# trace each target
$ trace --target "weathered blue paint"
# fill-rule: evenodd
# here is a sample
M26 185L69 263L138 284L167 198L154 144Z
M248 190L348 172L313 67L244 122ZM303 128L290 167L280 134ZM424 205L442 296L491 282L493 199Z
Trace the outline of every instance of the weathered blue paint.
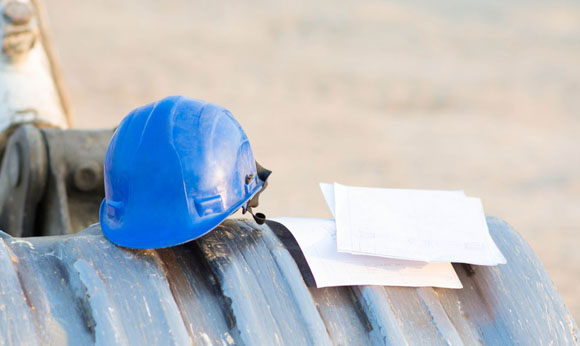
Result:
M289 233L279 224L271 223L261 226L249 221L229 220L207 235L195 241L176 247L158 250L133 250L117 247L103 237L97 224L78 234L67 236L28 238L13 238L3 233L0 243L0 343L19 345L52 344L145 344L149 345L218 344L302 345L403 344L455 345L490 344L541 344L572 345L578 343L578 328L537 258L517 233L501 220L489 217L488 222L492 236L508 260L508 264L495 267L475 267L475 274L469 276L461 265L455 266L464 286L462 290L365 286L316 289L305 285L309 274L299 250Z

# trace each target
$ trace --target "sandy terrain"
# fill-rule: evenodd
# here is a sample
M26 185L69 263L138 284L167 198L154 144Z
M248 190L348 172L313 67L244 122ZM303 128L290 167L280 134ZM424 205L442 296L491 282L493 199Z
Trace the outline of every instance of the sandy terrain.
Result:
M447 1L434 7L430 2L324 1L224 3L184 1L120 0L96 1L61 0L47 3L53 34L80 127L113 127L130 109L174 93L223 104L235 114L248 133L259 162L274 171L270 188L264 195L261 210L271 216L330 216L317 185L321 181L367 186L443 189L463 189L470 195L482 198L486 211L511 223L534 248L578 321L580 317L580 134L580 3L557 1L513 2L508 5L503 1Z

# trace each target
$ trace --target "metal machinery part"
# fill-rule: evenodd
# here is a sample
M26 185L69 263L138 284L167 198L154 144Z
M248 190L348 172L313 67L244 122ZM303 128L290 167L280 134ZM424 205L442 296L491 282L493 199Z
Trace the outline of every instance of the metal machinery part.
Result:
M0 5L0 36L2 40L2 53L0 57L0 96L2 100L0 104L0 154L5 146L8 138L17 126L27 123L31 123L41 127L67 128L71 123L72 116L69 105L68 99L48 37L49 33L44 24L43 8L40 0L1 0Z
M31 236L69 234L79 231L98 221L98 209L104 196L103 175L103 162L105 152L114 130L66 130L49 128L39 129L31 125L24 125L17 128L9 138L1 161L0 176L0 229L14 236L24 237Z
M228 220L206 236L179 246L158 250L132 250L116 246L105 239L98 225L74 235L51 237L13 238L0 232L0 335L6 344L183 345L187 344L220 345L486 345L573 345L578 343L578 328L540 262L522 238L503 221L490 217L487 221L493 238L507 259L507 264L494 267L477 267L471 276L460 265L455 268L465 288L459 289L359 286L312 289L305 285L302 272L307 268L291 235L282 225L272 222L260 226L252 221Z
M0 1L0 9L3 13L0 17L0 37L2 37L2 54L0 58L0 94L2 101L0 105L0 134L15 125L28 122L53 127L65 128L69 126L71 121L71 114L66 95L54 56L51 49L47 31L43 24L43 10L39 3L25 0ZM0 147L3 139L0 138Z
M44 9L40 0L0 0L0 36L2 40L2 53L0 57L0 132L0 229L17 236L48 235L69 233L80 230L97 220L94 212L103 196L102 171L102 159L112 131L64 131L71 123L71 113L67 97L52 49L48 31L45 25Z

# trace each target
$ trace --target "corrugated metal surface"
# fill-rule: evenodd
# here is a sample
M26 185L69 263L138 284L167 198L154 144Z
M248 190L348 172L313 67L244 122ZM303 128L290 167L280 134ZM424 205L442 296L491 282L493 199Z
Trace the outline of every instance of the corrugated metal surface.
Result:
M453 345L492 344L577 344L579 335L576 325L539 261L515 231L499 219L487 218L492 234L509 263L498 267L475 267L474 275L468 275L461 265L456 267L465 288L461 290L364 286L317 289L306 287L297 262L304 271L299 252L284 228L274 223L262 226L240 220L228 221L202 239L174 248L159 250L129 250L116 247L102 237L98 224L76 235L32 238L12 238L6 235L0 242L0 344L137 344L142 345L191 344L317 344L321 345L338 344L449 344Z

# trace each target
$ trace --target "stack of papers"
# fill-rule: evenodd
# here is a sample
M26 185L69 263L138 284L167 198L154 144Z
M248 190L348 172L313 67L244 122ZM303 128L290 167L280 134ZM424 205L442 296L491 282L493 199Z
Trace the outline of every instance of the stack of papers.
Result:
M482 265L495 265L507 262L490 236L481 202L478 198L466 197L463 191L437 191L351 187L335 184L321 184L321 188L328 205L336 220L338 251L350 253L429 262L455 262Z
M450 263L428 263L368 256L364 256L338 252L336 245L336 233L335 220L329 219L291 218L286 217L273 219L285 226L293 235L301 249L312 273L317 287L364 285L403 286L416 287L431 286L451 288L462 288L461 283Z
M303 252L318 287L358 285L408 286L412 287L427 286L454 288L462 288L461 284L450 262L466 263L487 266L507 263L490 236L481 202L478 198L467 197L462 191L438 191L368 188L347 186L336 184L321 184L322 192L335 219L278 218L274 220L284 224L293 235Z

